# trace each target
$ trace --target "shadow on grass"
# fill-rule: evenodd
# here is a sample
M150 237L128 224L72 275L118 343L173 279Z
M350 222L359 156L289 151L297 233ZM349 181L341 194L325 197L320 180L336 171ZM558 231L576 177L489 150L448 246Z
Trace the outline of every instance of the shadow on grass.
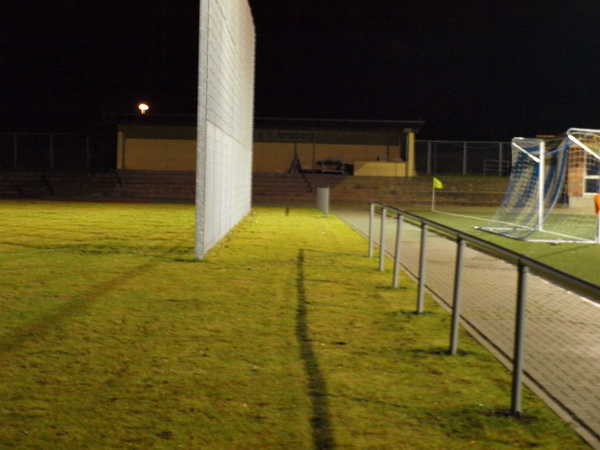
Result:
M308 391L312 404L312 412L311 423L314 448L319 449L327 449L335 447L329 412L327 386L320 369L316 355L312 347L308 332L307 313L307 299L305 287L304 260L304 249L299 249L297 264L297 292L298 302L296 320L296 335L300 350L300 355L303 361L308 378Z

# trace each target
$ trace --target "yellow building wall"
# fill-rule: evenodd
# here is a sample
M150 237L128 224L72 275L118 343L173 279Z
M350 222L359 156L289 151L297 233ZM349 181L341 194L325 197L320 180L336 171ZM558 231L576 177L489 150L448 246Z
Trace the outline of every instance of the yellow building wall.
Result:
M119 163L122 169L137 170L196 171L196 140L166 139L152 139L126 138L123 143L123 149L119 152L122 159Z
M354 176L375 176L398 177L403 177L407 175L406 169L406 165L404 162L374 161L356 161L354 165Z
M294 158L294 143L281 143L255 142L253 150L253 172L264 172L285 173L289 171Z
M329 159L338 159L347 164L352 164L356 161L375 161L381 156L398 154L398 146L372 145L317 144L307 143L287 143L255 142L254 147L253 172L267 172L284 173L288 172L294 159L294 153L297 152L303 170L312 170L317 161Z
M399 146L351 144L324 144L272 142L255 142L253 150L253 172L287 173L290 169L296 151L303 170L310 171L317 167L316 162L331 159L343 160L345 164L353 165L357 161L376 161L382 157L392 157L398 154ZM140 170L191 171L196 170L196 140L188 139L164 139L133 137L126 137L122 131L118 133L118 157L117 169ZM386 175L389 169L385 167ZM396 166L394 172L399 171Z

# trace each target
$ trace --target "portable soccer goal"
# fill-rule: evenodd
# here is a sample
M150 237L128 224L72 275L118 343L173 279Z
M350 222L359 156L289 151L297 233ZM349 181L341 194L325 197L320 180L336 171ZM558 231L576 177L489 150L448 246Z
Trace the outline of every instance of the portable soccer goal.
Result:
M595 205L600 186L600 130L572 128L560 136L528 138L513 138L512 143L512 166L510 180L503 202L488 224L480 229L520 240L547 242L593 242L600 243L599 220Z

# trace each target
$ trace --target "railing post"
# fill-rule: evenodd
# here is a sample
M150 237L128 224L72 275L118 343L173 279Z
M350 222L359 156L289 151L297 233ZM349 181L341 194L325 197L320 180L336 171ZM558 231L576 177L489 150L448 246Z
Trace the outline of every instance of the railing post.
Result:
M463 265L464 245L464 240L459 237L457 241L457 249L455 267L455 271L454 288L453 299L452 320L451 331L450 354L453 355L457 354L460 315L461 286Z
M526 295L528 267L519 261L518 270L517 309L516 316L514 345L513 368L512 393L511 412L513 416L520 416L521 412L521 399L522 383L523 361L524 337L526 306Z
M380 242L379 266L379 270L382 271L384 270L385 252L385 224L387 213L387 209L384 207L382 207L381 214Z
M375 203L371 201L370 205L369 222L369 242L368 255L369 257L373 257L374 251L374 240L373 236L374 232L374 219Z
M422 225L421 237L419 271L418 289L417 308L417 314L421 314L423 312L424 296L425 280L426 258L426 248L427 226L424 222Z
M400 253L401 247L401 232L403 217L400 213L398 213L397 220L396 236L395 249L394 270L393 275L393 280L392 287L397 288L399 284L399 280L400 262L401 257Z

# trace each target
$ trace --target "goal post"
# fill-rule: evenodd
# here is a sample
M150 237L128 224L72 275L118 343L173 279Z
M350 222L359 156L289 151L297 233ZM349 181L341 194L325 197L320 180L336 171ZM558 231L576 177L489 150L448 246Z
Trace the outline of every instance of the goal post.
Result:
M572 128L560 136L528 138L517 137L512 140L512 167L510 180L503 202L488 224L480 229L520 240L551 242L597 242L599 238L597 228L590 219L595 218L593 204L591 200L588 208L570 208L570 200L575 196L590 200L593 193L586 187L595 176L589 174L590 168L600 161L600 130Z

